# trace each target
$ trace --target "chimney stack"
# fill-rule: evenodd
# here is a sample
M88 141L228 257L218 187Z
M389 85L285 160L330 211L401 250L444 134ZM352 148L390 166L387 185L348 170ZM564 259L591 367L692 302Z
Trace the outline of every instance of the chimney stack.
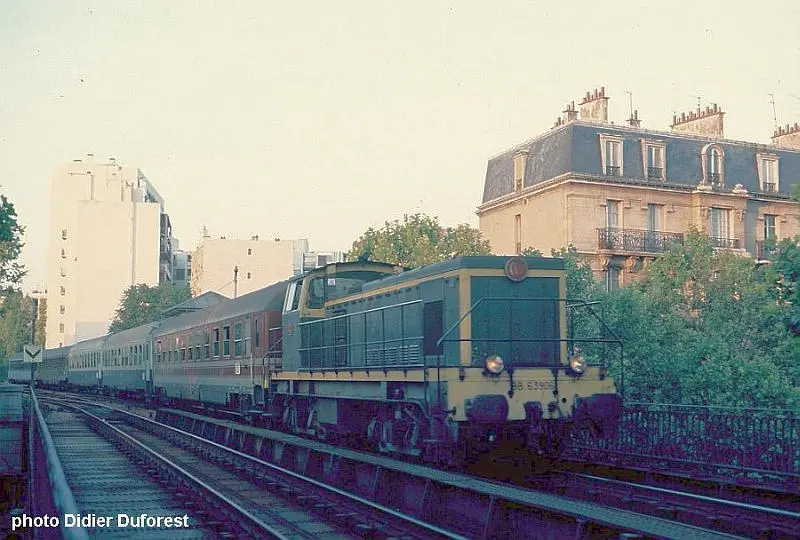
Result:
M597 88L592 92L587 92L580 104L580 120L595 122L607 123L608 119L608 102L609 98L605 96L605 87L601 87L598 92Z
M638 117L638 110L634 110L632 115L631 116L626 122L632 127L640 127L641 123L641 121Z
M578 118L578 113L575 107L575 102L573 101L566 105L565 109L562 111L563 115L563 122L566 123L572 122Z
M778 147L800 150L800 125L796 121L792 126L788 125L776 129L772 138L772 144Z
M715 137L724 138L724 132L723 119L724 113L716 103L703 109L699 107L695 111L678 115L673 115L673 121L670 127L674 130L709 137Z

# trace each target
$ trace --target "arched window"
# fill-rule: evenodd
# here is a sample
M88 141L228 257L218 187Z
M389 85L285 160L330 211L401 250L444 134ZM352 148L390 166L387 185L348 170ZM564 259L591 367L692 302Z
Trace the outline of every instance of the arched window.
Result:
M702 150L702 158L703 182L715 186L720 187L724 187L724 151L719 145L712 143L705 146Z

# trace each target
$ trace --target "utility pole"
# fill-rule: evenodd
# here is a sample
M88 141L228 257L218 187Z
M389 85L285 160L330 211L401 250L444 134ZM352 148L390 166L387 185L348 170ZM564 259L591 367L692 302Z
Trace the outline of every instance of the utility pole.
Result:
M38 318L38 299L32 297L31 300L32 306L31 329L31 333L30 342L33 347L35 345L36 333L36 326ZM34 386L35 376L36 363L32 362L31 365L31 372L30 387L32 390ZM44 352L41 353L43 356Z
M237 296L238 284L238 265L234 267L234 298L238 297Z

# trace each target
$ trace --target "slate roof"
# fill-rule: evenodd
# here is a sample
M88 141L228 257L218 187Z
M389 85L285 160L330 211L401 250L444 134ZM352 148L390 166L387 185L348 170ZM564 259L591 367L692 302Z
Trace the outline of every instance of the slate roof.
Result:
M711 141L722 147L724 156L725 190L731 190L738 183L752 193L760 190L756 161L756 153L769 153L779 156L779 193L770 196L790 197L795 185L800 183L800 151L780 148L766 144L698 136L690 134L575 121L554 129L532 140L517 146L491 158L488 162L482 203L486 203L512 193L514 189L513 158L520 150L528 150L523 189L567 173L602 176L599 133L605 133L623 138L623 161L624 177L618 180L685 189L695 188L702 176L701 149ZM666 182L645 179L641 139L651 139L666 142Z

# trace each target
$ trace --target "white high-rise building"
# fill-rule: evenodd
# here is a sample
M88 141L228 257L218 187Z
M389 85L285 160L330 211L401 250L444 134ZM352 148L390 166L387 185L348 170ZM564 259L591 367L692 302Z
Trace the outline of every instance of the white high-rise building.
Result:
M112 157L106 162L99 162L90 153L86 158L56 167L51 183L51 213L47 300L47 347L66 345L105 334L126 288L136 284L156 285L171 278L171 226L160 195L137 167L120 164Z

